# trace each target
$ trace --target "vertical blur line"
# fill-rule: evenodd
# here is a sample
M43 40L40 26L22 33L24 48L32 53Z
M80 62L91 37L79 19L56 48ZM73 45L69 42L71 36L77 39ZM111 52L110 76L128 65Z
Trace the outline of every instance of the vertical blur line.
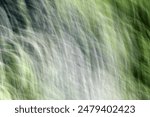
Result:
M0 0L0 79L0 97L8 99L150 99L150 30L150 9L148 0L78 0Z

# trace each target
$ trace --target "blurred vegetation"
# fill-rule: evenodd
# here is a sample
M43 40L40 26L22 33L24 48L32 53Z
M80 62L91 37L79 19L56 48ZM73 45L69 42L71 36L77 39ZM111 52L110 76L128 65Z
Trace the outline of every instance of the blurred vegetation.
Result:
M42 0L0 0L0 11L10 23L10 27L7 20L5 21L0 17L0 58L0 99L46 99L50 97L44 95L45 90L50 90L48 95L52 95L52 98L64 98L63 92L57 90L57 85L53 87L53 83L51 80L55 77L52 73L56 74L57 73L53 67L55 66L54 60L52 61L49 53L52 53L55 43L59 45L56 49L65 53L66 54L67 50L62 50L61 46L65 41L72 42L72 47L76 45L84 56L84 60L86 64L86 69L90 69L92 73L91 77L92 81L96 80L100 73L100 70L104 70L111 74L112 77L116 77L118 79L120 89L116 89L121 95L120 99L150 99L150 5L150 1L146 0ZM44 78L49 79L52 84L50 89L48 83L47 85L41 84L44 82ZM63 57L67 55L63 55L61 62L67 63L66 59L63 61ZM75 85L72 90L78 90ZM59 52L55 55L59 57ZM61 93L58 95L53 92ZM70 90L66 88L65 90Z

